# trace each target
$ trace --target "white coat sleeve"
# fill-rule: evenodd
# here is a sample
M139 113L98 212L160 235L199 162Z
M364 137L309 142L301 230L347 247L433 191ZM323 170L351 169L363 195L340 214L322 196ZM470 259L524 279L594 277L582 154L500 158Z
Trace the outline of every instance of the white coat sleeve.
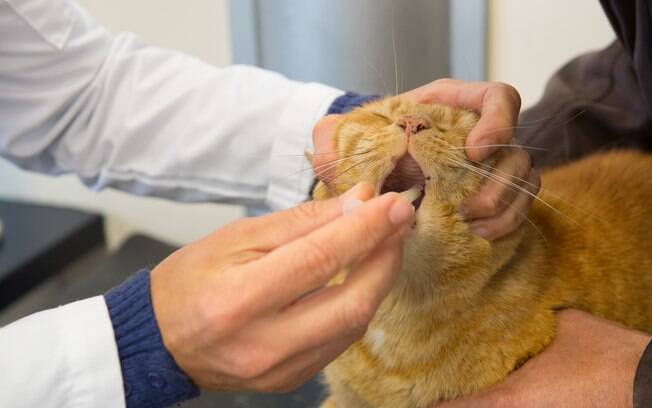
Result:
M99 296L28 316L0 329L0 407L23 408L91 408L102 407L119 408L125 406L121 369L112 326L104 299Z
M295 82L275 73L247 66L216 68L179 52L147 46L132 34L112 35L94 21L76 4L68 0L0 0L0 154L23 168L53 174L75 172L92 190L110 186L138 194L160 196L182 201L211 201L232 202L275 209L287 207L305 199L314 175L302 155L311 145L311 129L341 91L320 84Z

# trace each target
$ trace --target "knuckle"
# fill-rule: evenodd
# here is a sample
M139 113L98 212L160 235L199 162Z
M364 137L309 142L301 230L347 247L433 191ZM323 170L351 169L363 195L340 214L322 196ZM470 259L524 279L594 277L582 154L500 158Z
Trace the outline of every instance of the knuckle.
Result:
M199 306L200 320L205 327L212 332L222 337L227 336L236 332L242 327L247 325L251 319L255 302L251 299L254 294L250 295L246 290L247 280L221 280L213 285L211 290L205 290L199 297L197 301ZM221 296L215 296L215 293L221 293Z
M519 212L514 210L515 211L509 211L507 215L506 216L506 233L512 232L514 230L520 225L524 218L523 217Z
M497 195L493 194L488 194L482 199L481 204L484 210L489 216L497 215L501 208L501 204L500 199Z
M532 163L530 154L524 149L523 148L519 148L517 149L516 149L519 159L523 167L529 170L530 169L532 168Z
M383 224L379 223L374 224L374 228L368 221L362 220L359 222L354 224L352 233L357 237L361 238L360 244L363 246L365 251L371 249L372 243L376 243L379 242L381 233L377 227Z
M226 334L235 332L247 319L247 306L242 302L237 301L229 302L219 302L219 305L215 305L215 301L209 300L203 303L209 303L208 307L202 307L205 313L204 320L209 322L209 326L211 330L217 333Z
M304 261L309 267L310 272L314 274L316 279L320 282L328 278L332 273L341 269L340 263L337 257L334 253L329 244L316 242L312 239L306 238L304 242L306 246L303 257Z
M521 97L519 93L516 88L509 84L501 82L498 82L496 85L499 92L507 97L510 102L520 109L521 103Z
M290 212L296 219L301 221L310 219L315 217L318 213L318 201L309 201L303 204L293 207Z
M532 186L532 191L535 195L538 194L541 188L541 178L539 172L535 170L533 170L530 175L530 182Z
M357 334L361 331L363 334L373 318L376 309L375 304L370 298L364 297L359 297L350 303L345 316L347 326Z
M269 353L259 352L249 349L248 350L244 350L235 358L233 360L230 374L240 379L247 380L252 380L261 376L268 372L273 367Z

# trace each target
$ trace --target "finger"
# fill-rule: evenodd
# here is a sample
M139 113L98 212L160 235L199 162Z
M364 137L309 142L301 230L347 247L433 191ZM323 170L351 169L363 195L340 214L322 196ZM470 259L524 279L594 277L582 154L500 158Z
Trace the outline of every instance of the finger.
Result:
M275 366L267 373L253 380L251 384L251 389L261 392L288 392L298 387L315 375L327 365L341 354L353 343L360 338L357 336L348 336L314 349L307 350L291 357Z
M342 196L324 201L310 201L289 209L272 213L267 215L255 218L248 227L250 235L254 237L251 241L259 250L268 251L301 237L315 230L332 221L343 214L343 206L347 206L351 202L367 201L374 196L375 192L374 188L371 184L364 182L355 186ZM241 231L238 235L248 235L246 231Z
M384 241L407 225L411 225L414 215L414 207L400 195L396 193L388 193L363 203L349 214L340 217L303 237L278 248L261 258L242 267L243 278L255 283L257 287L252 289L251 294L261 299L268 299L267 309L275 305L282 307L308 292L323 286L336 274L364 255L370 252ZM266 272L261 277L261 270ZM274 288L272 294L269 288Z
M470 82L448 79L441 79L406 93L400 96L419 103L439 103L474 110L480 112L480 119L467 138L466 147L466 152L469 158L474 161L481 161L490 155L496 148L483 146L506 143L513 138L513 130L518 118L521 102L518 92L511 86L506 84L493 82Z
M508 207L507 209L497 216L478 220L471 223L471 228L474 233L488 240L494 240L513 232L523 221L527 215L532 201L538 190L540 181L537 171L532 171L531 175L527 182L530 184L526 184L522 187L531 194L520 192L512 203Z
M335 172L336 168L330 165L340 158L336 150L335 135L335 131L341 119L341 115L328 115L320 120L313 129L313 142L315 150L313 156L312 165L316 175L320 180L331 180Z
M291 355L322 346L343 337L358 336L364 332L372 317L394 283L399 271L402 252L402 235L398 233L368 255L341 284L322 289L299 301L282 312L277 319L265 328L261 335L273 338L273 333L283 333L287 335L275 347L284 348L283 355ZM286 339L296 339L292 343Z
M493 153L498 147L493 145L506 144L513 138L514 130L520 110L521 102L518 92L511 86L504 84L493 84L493 86L488 87L485 92L483 98L479 121L469 134L466 141L466 151L467 155L471 160L478 161L483 160Z
M496 216L503 212L508 205L516 198L517 192L513 184L520 186L528 179L531 171L531 164L528 153L521 149L511 149L503 150L505 153L494 168L485 167L484 170L491 171L493 176L488 176L486 181L478 192L469 197L463 204L462 209L468 219L472 220Z

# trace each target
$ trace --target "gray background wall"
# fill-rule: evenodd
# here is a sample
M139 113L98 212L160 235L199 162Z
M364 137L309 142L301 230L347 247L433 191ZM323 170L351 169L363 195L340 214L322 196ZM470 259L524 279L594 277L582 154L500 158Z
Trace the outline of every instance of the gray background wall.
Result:
M450 76L457 70L457 77L480 80L484 77L486 13L484 0L451 1L447 0L317 0L230 0L232 49L235 62L251 64L281 72L294 79L305 81L319 81L344 89L365 93L394 94L417 86L439 77Z

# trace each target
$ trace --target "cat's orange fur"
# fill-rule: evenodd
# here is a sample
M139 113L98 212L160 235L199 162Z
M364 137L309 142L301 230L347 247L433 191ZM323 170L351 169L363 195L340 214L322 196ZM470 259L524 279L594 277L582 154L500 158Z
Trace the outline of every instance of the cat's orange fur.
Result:
M406 241L403 266L399 281L381 306L366 335L324 370L331 395L322 407L335 408L401 408L428 407L439 401L467 395L499 382L524 361L540 352L551 341L555 332L554 310L575 307L649 333L652 329L652 156L631 151L601 154L542 174L541 201L535 201L528 215L532 223L524 222L517 231L492 243L473 234L457 208L464 198L478 189L484 178L464 166L485 169L495 163L499 150L483 166L468 161L463 148L468 133L478 120L475 113L443 106L410 104L395 97L368 104L344 116L336 132L336 149L344 159L336 165L332 192L319 183L313 194L317 200L341 193L363 179L379 187L407 148L426 175L425 196L417 212L416 225ZM396 122L407 113L427 121L430 128L413 135L411 142Z

